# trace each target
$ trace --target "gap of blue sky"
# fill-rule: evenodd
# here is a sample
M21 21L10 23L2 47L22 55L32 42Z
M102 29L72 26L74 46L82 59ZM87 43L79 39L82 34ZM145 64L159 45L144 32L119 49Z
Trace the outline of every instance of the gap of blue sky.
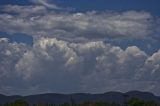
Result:
M95 1L91 0L50 0L51 4L53 2L59 5L59 6L66 7L71 7L75 9L76 11L80 11L84 12L85 11L89 11L93 10L100 11L108 10L113 11L121 11L132 10L143 11L147 11L155 15L160 16L160 0L93 0ZM1 0L0 3L0 5L6 5L10 4L15 5L28 5L33 4L28 0Z

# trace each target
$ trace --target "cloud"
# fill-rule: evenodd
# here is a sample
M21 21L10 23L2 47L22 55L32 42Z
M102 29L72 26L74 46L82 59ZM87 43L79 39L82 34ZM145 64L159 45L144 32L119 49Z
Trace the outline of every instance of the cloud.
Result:
M26 45L22 44L13 43L9 43L9 40L6 38L0 38L0 46L1 44L0 49L1 53L0 51L0 57L1 59L0 64L1 68L0 69L1 75L0 77L4 77L10 73L10 72L12 69L12 68L14 69L13 63L18 61L19 58L21 58L22 54L26 51L27 47Z
M36 4L39 4L51 9L63 9L61 8L56 5L52 3L48 3L50 2L47 0L32 0L30 1Z
M96 12L76 13L60 12L58 13L54 11L50 11L45 8L46 7L40 6L14 6L8 5L10 6L4 6L2 10L2 11L6 12L10 11L10 13L2 14L0 16L1 22L0 20L1 31L4 31L10 33L23 33L34 36L41 35L41 36L54 37L60 39L76 40L83 39L91 39L93 40L111 38L144 38L150 36L154 33L154 26L153 28L154 23L152 15L146 12L129 11L125 12L117 13L119 12L100 12L102 13ZM18 13L15 15L11 15L12 12ZM34 11L29 11L30 9L31 7Z
M18 75L15 70L15 65L19 60L20 59L21 59L23 55L29 48L27 45L20 43L19 44L14 42L12 43L9 42L9 39L5 38L0 38L0 74L1 72L0 77L0 92L6 94L10 94L12 91L9 90L15 87L15 86L21 88L21 85L23 85L20 77L18 77ZM18 84L18 85L15 84L19 83ZM24 81L23 82L24 84Z
M21 14L25 13L30 14L37 13L37 14L45 10L46 12L46 8L43 6L31 6L33 5L27 6L13 5L6 5L1 7L2 11L10 13L16 13ZM32 9L32 11L28 11L31 9Z
M0 38L0 92L7 94L23 94L23 95L36 93L55 92L63 93L80 92L92 92L90 93L104 92L112 90L122 91L135 90L141 90L150 91L159 94L159 90L160 86L158 85L159 79L160 61L160 50L157 51L150 55L148 54L137 46L133 45L131 46L127 45L125 49L108 42L103 42L107 39L110 39L119 41L119 38L135 39L139 39L153 38L155 29L159 29L155 26L155 21L157 22L151 14L147 12L132 11L120 12L94 12L96 11L81 13L59 12L48 9L49 8L57 9L52 4L50 5L48 1L40 0L34 1L34 2L43 5L34 5L26 6L12 5L2 6L0 11L4 12L0 16L0 31L5 32L11 35L16 33L29 35L33 37L33 45L29 45L21 43L11 42L6 38Z
M124 50L117 46L112 45L107 43L107 44L102 41L89 41L85 43L75 43L62 40L59 40L55 38L48 38L42 37L34 40L33 47L29 47L22 44L13 43L9 43L6 38L1 38L0 42L1 53L0 51L1 62L0 60L1 70L0 68L1 74L0 92L10 94L23 94L23 95L35 93L54 92L68 93L75 92L91 92L93 93L104 92L112 90L122 91L135 90L141 90L150 91L159 94L159 85L157 84L159 81L159 72L160 68L159 62L160 52L158 51L152 55L148 55L142 50L135 46L130 46Z

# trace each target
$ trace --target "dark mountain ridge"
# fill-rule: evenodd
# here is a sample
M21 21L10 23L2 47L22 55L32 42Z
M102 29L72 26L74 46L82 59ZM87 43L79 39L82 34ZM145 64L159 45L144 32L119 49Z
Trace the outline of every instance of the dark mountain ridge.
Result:
M153 94L149 92L134 91L130 91L130 92L123 93L119 92L108 92L101 94L96 94L82 93L64 94L51 93L41 94L25 96L7 96L0 94L0 103L3 104L8 102L12 102L18 99L24 100L31 104L42 103L60 104L66 103L70 103L74 101L74 102L78 104L78 103L91 102L97 102L112 103L110 102L122 103L126 100L128 100L132 98L137 98L146 101L153 101L159 103L160 103L160 96L156 96Z

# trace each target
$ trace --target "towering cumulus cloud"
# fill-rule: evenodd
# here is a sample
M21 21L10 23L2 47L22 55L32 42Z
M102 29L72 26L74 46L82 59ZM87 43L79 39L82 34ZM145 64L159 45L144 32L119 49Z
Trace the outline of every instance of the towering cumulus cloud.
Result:
M82 13L65 12L63 11L58 12L54 10L60 8L55 5L49 4L44 0L31 0L35 3L40 5L21 6L17 5L11 5L1 6L0 23L0 31L12 35L16 36L16 34L26 34L34 38L33 45L29 44L12 42L6 38L0 38L0 93L9 94L19 94L26 95L36 93L57 92L61 93L84 92L96 93L116 90L117 91L139 90L150 91L159 94L160 85L158 83L160 80L160 50L150 54L138 47L138 46L127 44L127 47L122 49L120 45L115 46L114 44L106 41L106 40L110 39L118 41L121 39L137 39L141 40L148 39L154 39L153 36L158 27L154 23L158 21L148 12L129 11L123 12L99 12L93 11Z
M159 72L160 68L159 63L160 52L159 51L150 56L149 57L146 53L135 46L130 46L124 50L119 47L110 45L105 43L101 41L97 41L82 43L71 43L66 41L58 40L55 38L40 38L35 40L33 46L31 48L21 44L8 43L7 39L2 38L1 41L3 43L1 57L1 72L3 73L0 78L7 81L1 81L1 91L3 90L9 93L15 93L14 90L19 90L15 92L22 93L23 92L29 93L36 92L34 93L51 92L104 92L110 90L119 90L123 91L135 89L151 91L158 92L159 87L157 84L159 80ZM13 81L13 77L15 81L21 79L21 83L12 85ZM2 87L11 87L12 89L5 89Z

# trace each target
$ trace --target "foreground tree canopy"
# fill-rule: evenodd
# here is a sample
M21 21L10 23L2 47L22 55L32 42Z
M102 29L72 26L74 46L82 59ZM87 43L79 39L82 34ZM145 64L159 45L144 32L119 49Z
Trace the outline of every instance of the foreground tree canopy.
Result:
M135 98L133 98L127 101L123 101L125 102L120 104L118 103L114 103L116 102L111 103L95 102L96 103L90 102L88 102L80 104L76 104L74 100L75 99L71 99L71 103L57 104L56 104L40 103L40 102L36 104L32 104L25 102L27 101L21 100L17 100L13 102L2 104L0 104L0 106L160 106L160 104L156 103L152 101L145 101Z

